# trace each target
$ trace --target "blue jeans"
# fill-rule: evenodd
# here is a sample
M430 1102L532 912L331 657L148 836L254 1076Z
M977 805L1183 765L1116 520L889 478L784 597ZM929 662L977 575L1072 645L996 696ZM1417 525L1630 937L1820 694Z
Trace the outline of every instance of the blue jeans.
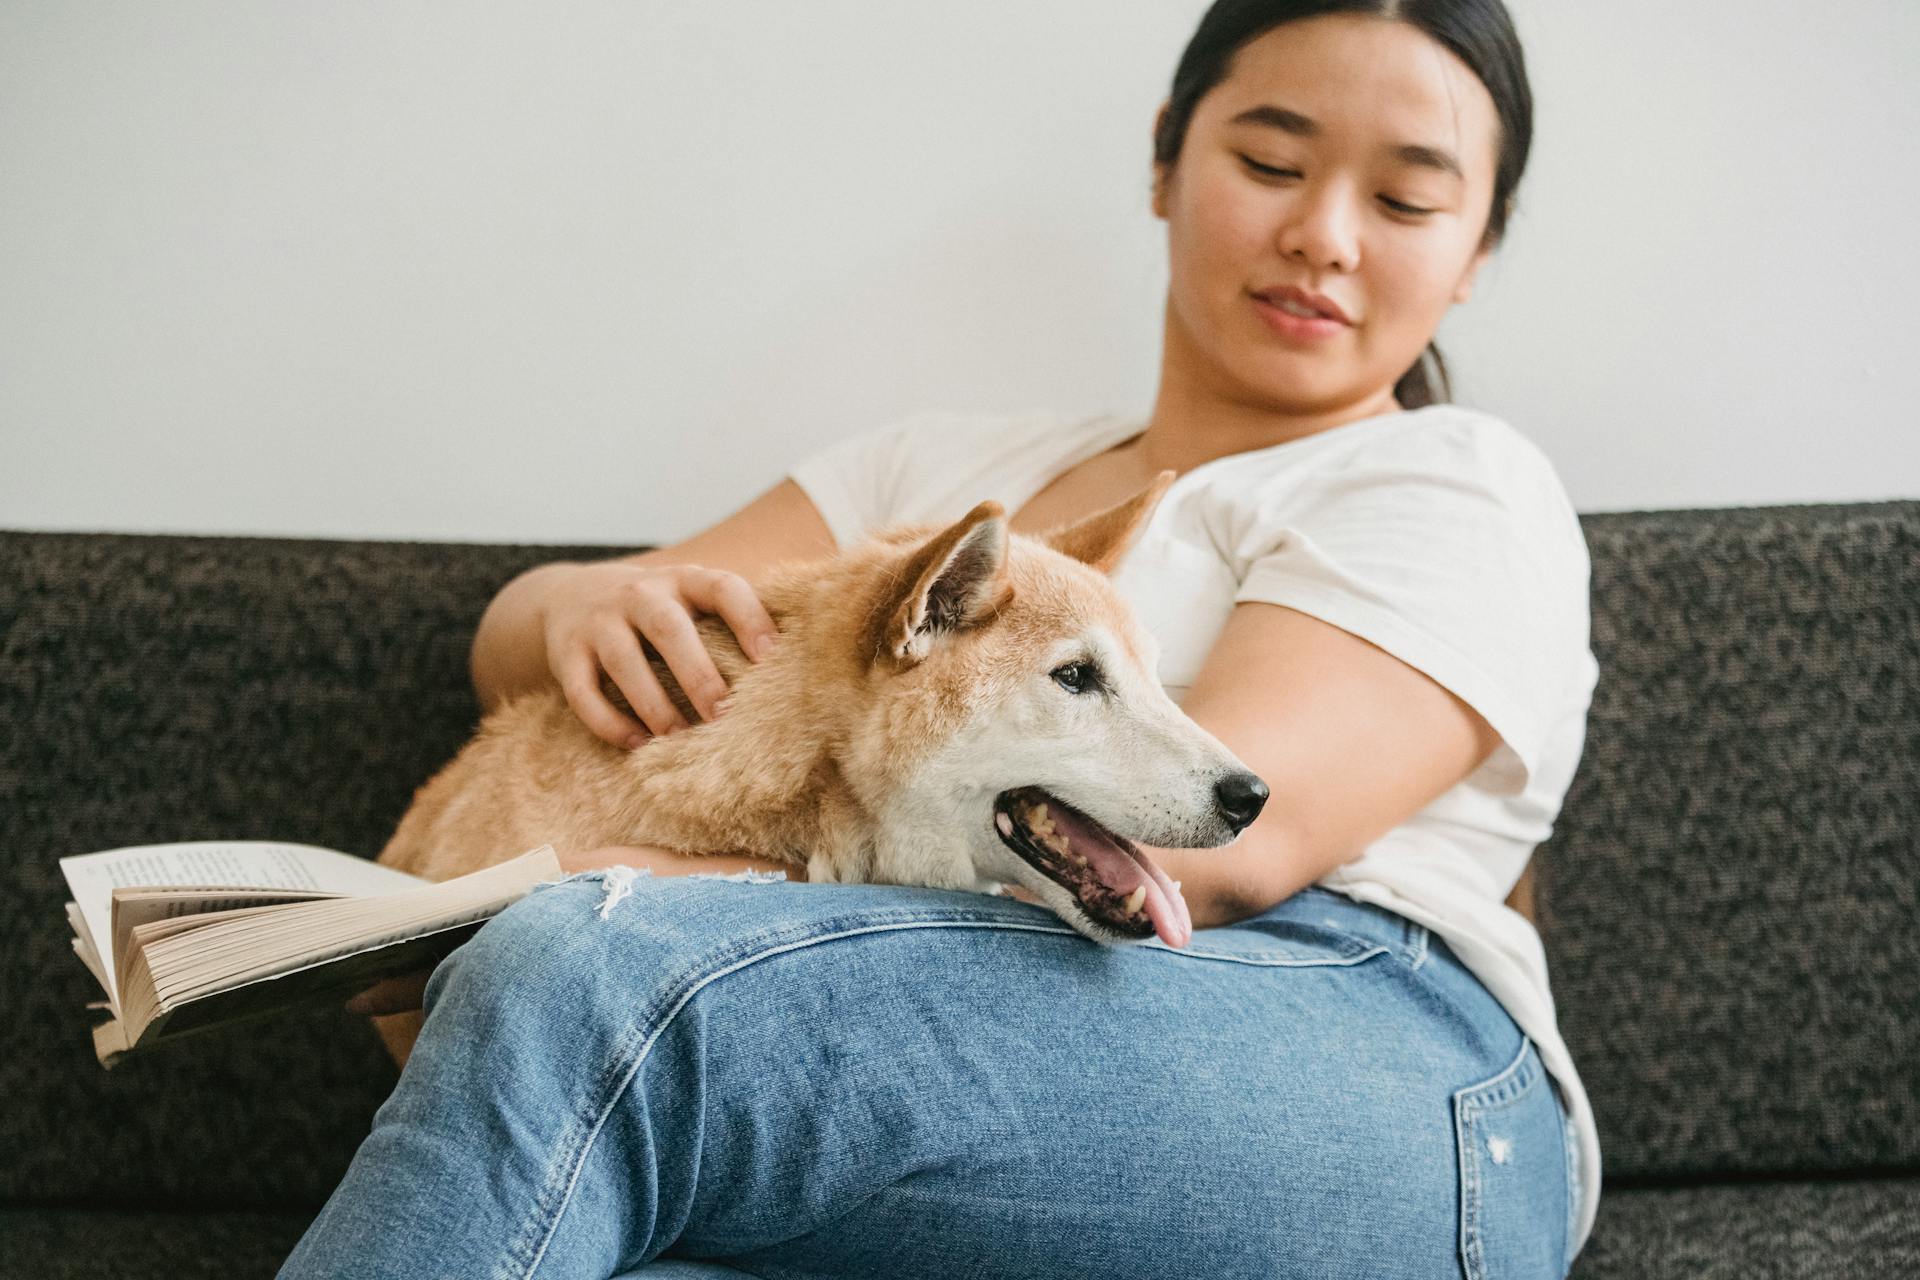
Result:
M293 1277L563 1277L682 1280L698 1277L1277 1277L1562 1278L1572 1222L1565 1112L1533 1044L1438 936L1396 914L1314 886L1235 926L1196 931L1189 948L1091 943L1039 905L971 893L906 887L680 877L638 878L624 897L592 873L536 887L437 967L425 991L426 1021L412 1058L338 1187L279 1274Z

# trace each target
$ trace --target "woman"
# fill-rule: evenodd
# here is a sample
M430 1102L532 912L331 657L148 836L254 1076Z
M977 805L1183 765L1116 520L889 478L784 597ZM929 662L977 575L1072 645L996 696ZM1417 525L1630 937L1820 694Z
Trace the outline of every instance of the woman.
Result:
M415 1054L344 1180L281 1274L645 1276L1562 1276L1592 1227L1600 1167L1589 1107L1556 1029L1537 934L1502 902L1556 813L1580 750L1594 670L1587 642L1585 549L1574 513L1543 455L1498 419L1439 403L1422 361L1436 327L1501 239L1530 143L1530 101L1519 44L1499 0L1222 0L1203 17L1154 126L1154 213L1167 222L1171 268L1161 385L1150 420L915 417L826 449L730 519L676 547L614 562L541 566L502 589L476 635L473 672L484 703L553 680L594 733L627 746L682 726L640 655L644 633L709 718L726 692L691 630L690 609L720 613L751 652L775 630L744 578L773 559L822 554L887 519L952 519L983 496L1001 496L1023 533L1053 527L1120 500L1165 467L1181 475L1116 577L1162 645L1161 676L1184 708L1273 785L1266 811L1228 850L1155 850L1195 917L1185 946L1095 947L1028 902L901 887L687 878L780 864L625 847L578 854L570 869L647 866L624 906L599 917L603 886L584 876L534 890L432 972ZM601 670L621 687L637 719L599 696ZM402 1008L389 985L360 1008Z

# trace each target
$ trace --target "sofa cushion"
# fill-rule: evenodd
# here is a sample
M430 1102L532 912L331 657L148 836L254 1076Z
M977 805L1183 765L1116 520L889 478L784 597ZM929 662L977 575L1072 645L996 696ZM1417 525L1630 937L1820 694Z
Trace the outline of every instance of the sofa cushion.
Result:
M1762 1277L1792 1277L1796 1280L1861 1280L1866 1277L1920 1276L1920 1178L1907 1179L1770 1182L1655 1188L1617 1188L1606 1191L1593 1234L1571 1270L1571 1280L1758 1280Z
M306 1229L313 1215L302 1212L181 1212L54 1209L0 1210L0 1280L96 1280L100 1277L182 1280L271 1280Z

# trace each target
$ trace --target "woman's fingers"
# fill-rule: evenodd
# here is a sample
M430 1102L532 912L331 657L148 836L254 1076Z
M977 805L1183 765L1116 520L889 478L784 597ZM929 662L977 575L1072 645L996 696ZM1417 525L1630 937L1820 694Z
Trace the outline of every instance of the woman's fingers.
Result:
M683 593L691 606L719 615L731 628L749 659L757 662L767 656L779 635L776 625L751 583L739 574L720 569L705 569L699 572L683 575L681 579Z
M577 717L600 739L625 748L633 737L642 737L647 732L638 721L618 711L601 691L597 661L589 650L571 649L555 657L556 675L568 703Z
M639 638L627 623L615 619L603 632L595 651L597 660L632 709L645 723L650 734L664 734L687 726L687 722L670 698L642 652Z
M424 989L433 970L426 969L385 979L346 1001L344 1007L350 1014L381 1015L405 1012L422 1008Z
M711 722L730 691L695 622L695 613L715 614L728 624L750 661L762 660L780 633L752 585L738 573L695 565L644 567L605 564L583 566L550 596L546 616L548 661L572 711L594 735L615 746L633 747L646 737L687 727L688 719L667 691L645 648L657 653L698 717Z
M679 600L650 597L635 609L635 621L643 634L666 663L686 696L704 720L711 721L717 717L716 704L727 695L728 689L683 602Z

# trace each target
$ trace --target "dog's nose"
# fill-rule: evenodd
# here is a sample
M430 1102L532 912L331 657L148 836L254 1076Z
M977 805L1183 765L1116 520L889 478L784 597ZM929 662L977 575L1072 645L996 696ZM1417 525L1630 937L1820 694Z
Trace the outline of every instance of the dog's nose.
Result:
M1262 779L1250 772L1234 772L1226 775L1216 782L1214 789L1217 806L1227 819L1236 834L1252 823L1261 811L1271 791Z

